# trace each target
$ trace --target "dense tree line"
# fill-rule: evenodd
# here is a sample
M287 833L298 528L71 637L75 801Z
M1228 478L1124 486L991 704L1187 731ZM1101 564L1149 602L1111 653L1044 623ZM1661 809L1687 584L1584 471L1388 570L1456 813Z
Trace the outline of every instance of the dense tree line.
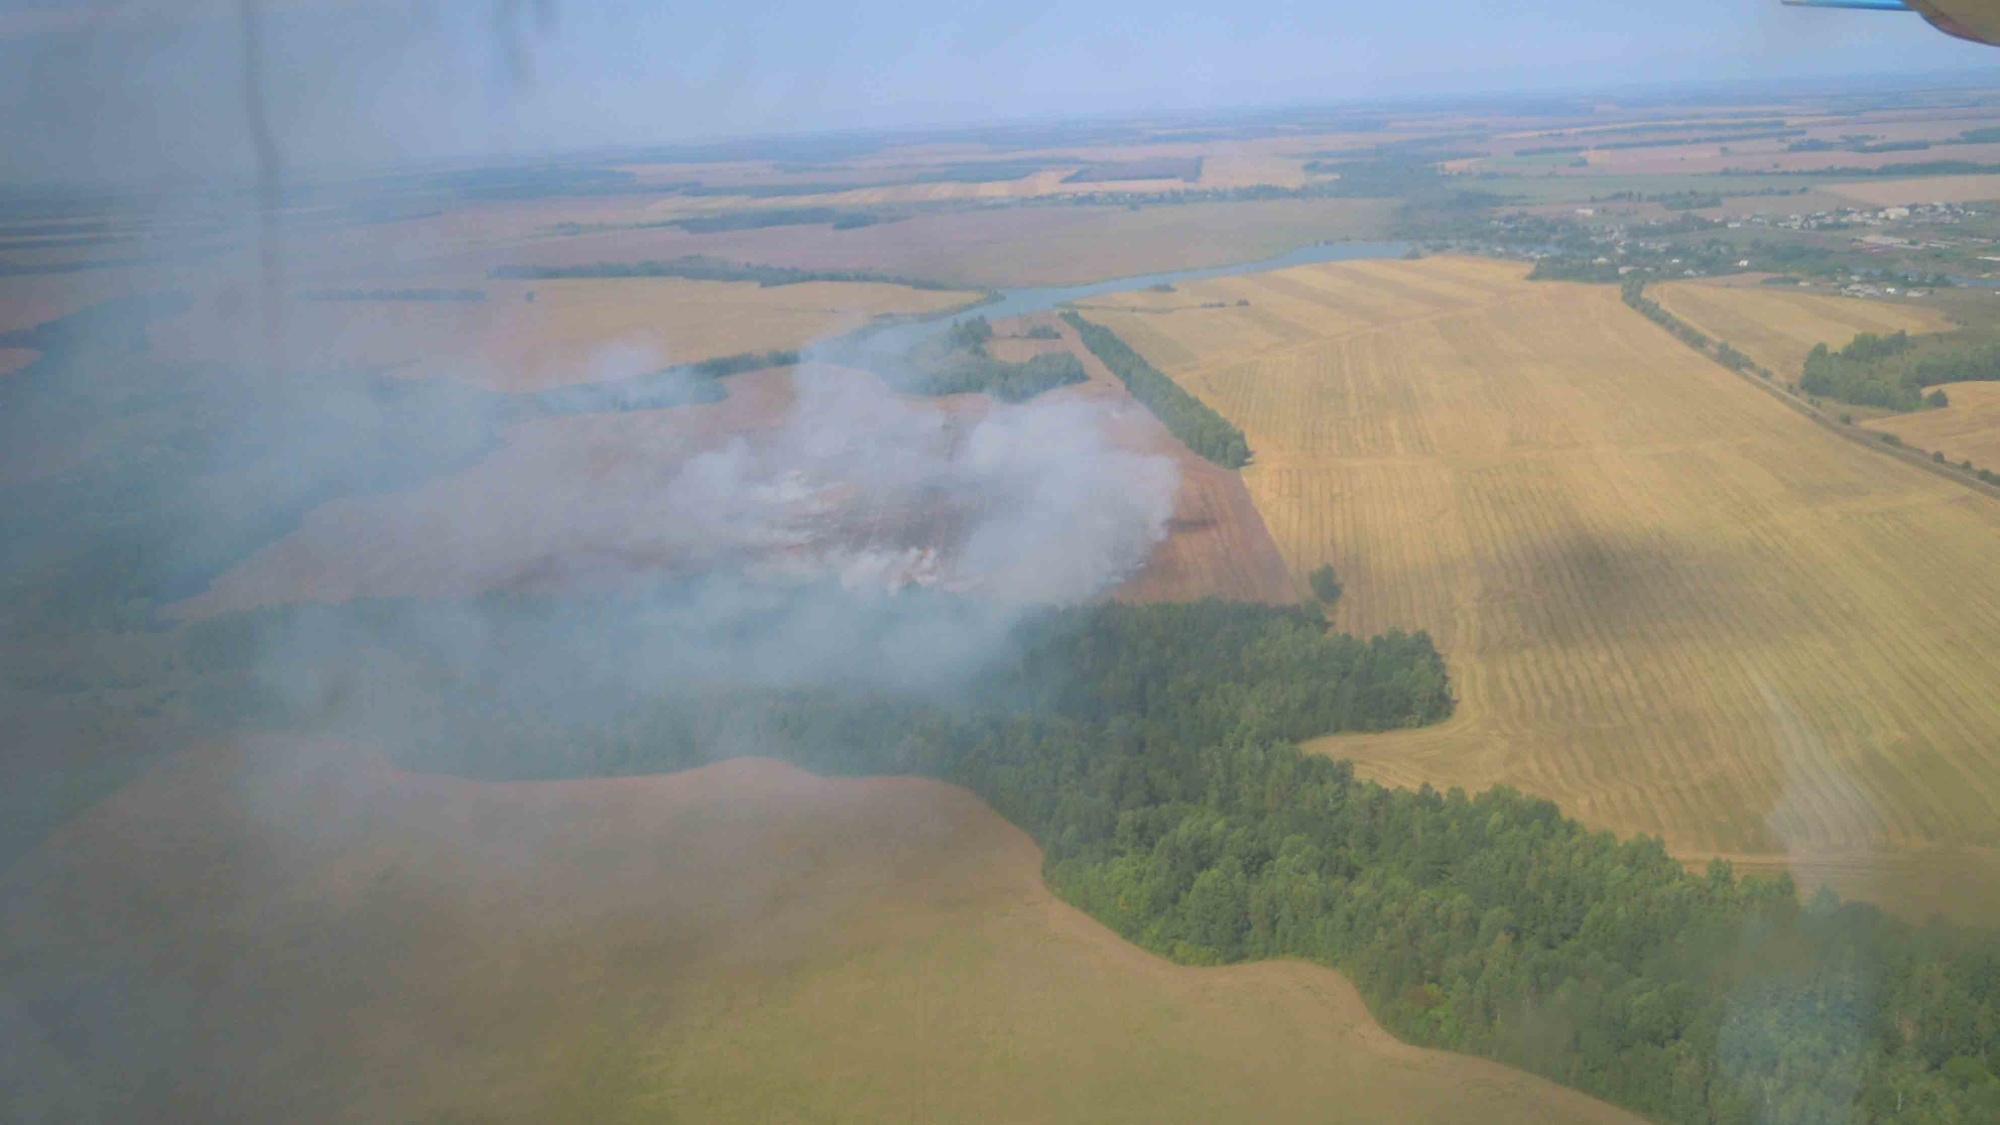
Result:
M642 618L607 604L581 617L520 597L487 612L489 651L523 655L513 671L425 669L394 677L393 690L421 691L361 736L390 740L408 766L494 778L568 777L677 769L751 747L829 774L930 776L966 786L1041 842L1051 887L1131 940L1184 963L1211 964L1279 956L1305 957L1350 972L1380 1020L1407 1041L1494 1057L1673 1123L1974 1122L2000 1115L2000 942L1991 934L1909 925L1822 893L1802 906L1790 879L1737 879L1725 862L1691 874L1651 838L1623 842L1564 818L1553 805L1501 788L1477 795L1389 789L1357 778L1347 764L1294 749L1296 739L1333 730L1380 729L1438 720L1451 710L1442 665L1426 637L1393 634L1366 642L1329 633L1305 611L1248 605L1102 606L1041 614L1018 629L1014 655L961 697L707 684L678 696L670 683L615 690L555 666L585 636L596 659L629 668L621 646L643 644ZM420 609L370 604L302 612L369 616L384 644L407 653L428 645ZM256 633L217 622L191 628L212 634L189 645L206 667L251 660Z
M671 220L663 223L694 234L714 233L788 226L829 225L836 230L858 229L881 222L883 216L873 211L828 207L757 209Z
M1529 274L1528 280L1550 280L1616 284L1624 277L1621 265L1614 261L1600 261L1590 258L1556 256L1539 258Z
M1798 171L1792 170L1775 171L1752 168L1725 168L1716 174L1724 176L1749 175L1764 177L1818 177L1833 176L1855 178L1912 178L1933 176L1987 174L2000 173L2000 164L1983 163L1961 160L1934 160L1867 166L1845 166Z
M1241 430L1164 375L1108 328L1092 323L1073 311L1065 311L1062 317L1079 332L1085 345L1122 381L1129 391L1193 452L1225 468L1238 469L1250 461L1250 449Z
M1926 405L1941 405L1925 390L1943 383L2000 380L2000 344L1963 334L1918 341L1901 331L1887 336L1863 332L1838 351L1819 343L1808 356L1800 386L1809 393L1852 404L1904 411L1916 410Z
M892 379L898 389L914 394L939 395L966 393L986 393L1005 402L1021 402L1053 389L1086 381L1087 375L1080 361L1067 351L1038 355L1021 362L1001 361L979 352L965 351L955 355L935 367Z
M570 266L503 266L491 271L494 279L619 279L665 277L710 281L748 281L765 288L814 282L876 282L929 290L947 290L954 287L934 280L896 276L857 270L818 270L732 262L695 255L668 260L648 260L633 262L601 262Z
M1088 377L1079 359L1068 351L1039 354L1018 362L993 358L987 347L996 334L986 317L977 315L955 321L937 340L918 342L903 356L885 361L880 355L865 361L899 390L912 394L933 395L985 393L1006 402L1021 402L1058 387L1085 382Z
M1690 346L1706 352L1711 343L1708 336L1668 311L1655 300L1644 295L1645 279L1640 277L1626 279L1621 292L1622 298L1627 305L1670 332Z

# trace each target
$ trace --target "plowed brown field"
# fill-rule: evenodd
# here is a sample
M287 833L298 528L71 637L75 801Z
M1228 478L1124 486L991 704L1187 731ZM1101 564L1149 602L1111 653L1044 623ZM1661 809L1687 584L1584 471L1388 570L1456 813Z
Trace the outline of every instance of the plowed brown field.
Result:
M1095 302L1124 310L1091 312L1247 432L1256 460L1242 475L1294 574L1332 561L1348 587L1337 622L1362 634L1396 626L1430 629L1445 651L1463 702L1452 722L1428 731L1326 740L1320 747L1391 783L1521 787L1600 827L1659 836L1686 858L1728 854L1755 865L1783 865L1906 908L2000 916L2000 602L1989 595L2000 578L2000 504L1825 432L1624 307L1614 288L1525 282L1519 266L1467 259L1332 264L1200 283Z
M742 759L668 777L491 785L404 774L359 750L264 743L178 756L69 826L0 880L0 1024L10 1045L0 1069L20 1120L382 1122L856 1121L995 1122L1217 1121L1638 1122L1607 1105L1489 1062L1407 1047L1380 1030L1343 976L1297 961L1197 970L1153 958L1052 897L1034 843L963 790L924 780L826 780L774 763Z

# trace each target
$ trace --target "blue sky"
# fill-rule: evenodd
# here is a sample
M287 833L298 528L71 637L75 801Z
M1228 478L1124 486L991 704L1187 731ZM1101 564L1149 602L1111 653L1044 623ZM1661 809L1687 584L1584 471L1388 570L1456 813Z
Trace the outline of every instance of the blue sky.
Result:
M901 0L773 0L687 4L560 0L521 0L288 0L271 15L275 112L289 149L302 160L365 160L651 143L699 137L1535 90L1600 89L1649 83L1927 72L2000 75L2000 50L1951 41L1912 17L1787 9L1774 0L1485 0L1290 3L1136 0L955 4ZM0 0L0 175L48 177L123 169L140 174L228 169L243 162L237 30L222 0Z

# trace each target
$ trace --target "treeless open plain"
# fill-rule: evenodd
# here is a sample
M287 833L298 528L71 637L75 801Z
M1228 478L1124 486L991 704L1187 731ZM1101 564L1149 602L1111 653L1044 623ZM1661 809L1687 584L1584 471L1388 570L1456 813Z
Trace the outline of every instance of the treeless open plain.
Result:
M1445 652L1462 704L1449 724L1422 731L1328 739L1316 747L1391 783L1521 787L1595 826L1660 837L1683 858L1725 855L1833 880L1842 890L1917 912L2000 918L2000 603L1988 595L2000 577L2000 503L1827 433L1623 306L1615 288L1528 282L1517 265L1465 259L1328 264L1127 295L1096 316L1247 432L1256 460L1242 475L1294 574L1331 561L1347 585L1336 621L1363 635L1392 627L1429 629Z
M1907 444L1926 451L1942 452L1954 464L1969 460L1974 467L2000 471L2000 384L1979 382L1942 385L1949 403L1948 407L1885 417L1864 422L1867 428L1897 435Z
M1681 281L1648 288L1647 292L1667 310L1717 340L1728 341L1787 383L1800 378L1807 354L1820 343L1839 349L1861 332L1890 333L1903 330L1913 334L1946 331L1956 326L1940 309L1910 302L1867 301L1774 287L1738 286L1699 281Z
M1102 205L1036 205L939 213L845 230L826 224L695 234L672 228L604 231L474 248L448 258L449 270L479 277L502 265L570 266L608 261L625 262L703 255L728 260L821 270L869 270L892 276L927 279L971 288L1072 284L1172 270L1219 266L1274 256L1321 240L1376 237L1385 234L1394 205L1390 201L1361 199L1284 200L1153 206L1138 210Z
M1340 974L1296 961L1207 969L1176 966L1131 946L1046 891L1034 843L962 789L919 779L827 780L769 761L740 759L673 776L495 785L405 774L361 749L261 741L176 755L65 828L0 878L10 908L0 920L0 1108L9 1119L174 1122L1072 1121L1637 1122L1629 1114L1494 1063L1404 1046L1382 1031Z
M886 316L940 312L972 303L978 295L872 283L821 282L769 287L748 283L655 278L502 281L466 276L423 282L399 279L387 288L473 289L485 292L486 300L309 300L290 303L283 316L287 353L302 366L388 366L410 376L450 376L499 390L520 391L639 375L669 366L747 352L798 348ZM265 336L256 308L212 299L151 327L154 348L170 359L248 363L258 355ZM356 284L350 287L367 292L376 286Z

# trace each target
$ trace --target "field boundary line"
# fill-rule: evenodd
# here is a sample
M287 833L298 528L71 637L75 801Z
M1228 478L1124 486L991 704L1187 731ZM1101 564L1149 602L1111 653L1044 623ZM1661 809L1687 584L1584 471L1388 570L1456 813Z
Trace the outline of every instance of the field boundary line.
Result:
M2000 499L2000 486L1987 484L1955 465L1934 460L1928 453L1907 445L1896 445L1882 440L1875 431L1842 422L1770 380L1764 379L1748 371L1734 369L1722 363L1709 351L1683 339L1675 333L1655 324L1657 328L1703 358L1763 392L1845 440L1878 453L1885 454L1994 499Z

